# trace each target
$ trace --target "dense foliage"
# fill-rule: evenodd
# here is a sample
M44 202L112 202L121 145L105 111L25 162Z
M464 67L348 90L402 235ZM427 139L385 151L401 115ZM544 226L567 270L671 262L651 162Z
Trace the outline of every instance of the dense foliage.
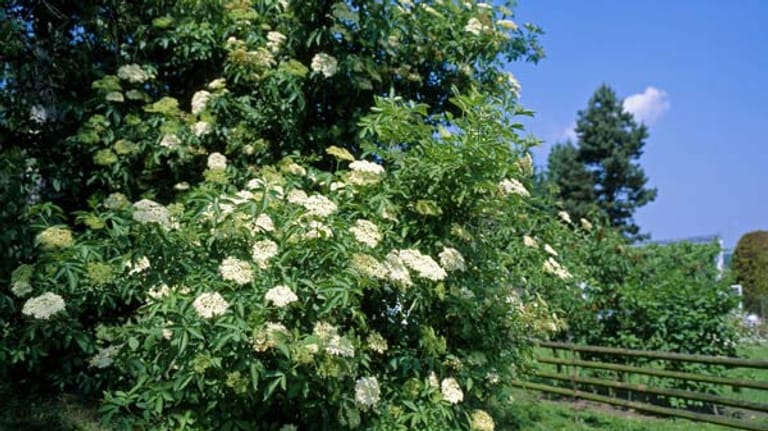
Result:
M768 274L766 270L768 266L768 231L755 231L744 234L739 240L734 251L731 265L736 281L743 285L744 305L747 310L762 313L768 312Z
M551 182L559 187L558 194L566 210L578 217L588 217L596 207L599 217L607 219L610 225L615 227L629 239L643 239L638 227L633 221L633 214L636 209L654 200L657 190L645 187L648 180L638 162L648 135L645 125L637 123L631 113L624 111L621 100L617 98L615 91L606 85L602 85L595 92L589 101L586 109L579 112L575 131L578 139L575 149L570 143L556 145L550 154L548 172Z
M502 61L521 59L537 60L543 54L535 39L539 30L533 25L517 26L508 7L485 8L483 4L438 1L422 2L242 0L173 0L132 2L101 0L89 2L51 1L6 1L0 11L0 83L0 149L4 159L14 157L23 162L4 165L0 177L9 187L0 191L5 202L19 202L0 211L4 232L0 238L0 282L7 282L12 261L29 256L21 238L30 236L28 225L15 222L25 218L27 199L15 199L19 190L35 189L34 197L53 202L68 212L85 208L89 198L99 199L118 189L132 199L146 193L168 200L167 191L178 182L187 180L194 157L188 155L168 163L167 154L150 151L168 135L175 135L186 145L218 142L218 150L252 152L255 160L271 164L296 150L319 156L331 144L359 153L357 122L373 105L374 97L392 93L427 105L431 115L456 109L448 102L453 87L464 93L473 87L488 93L517 92L515 79L499 69ZM193 94L218 77L226 80L227 94L220 94L202 117L176 108L190 104ZM188 126L199 121L213 125L207 137L195 137Z

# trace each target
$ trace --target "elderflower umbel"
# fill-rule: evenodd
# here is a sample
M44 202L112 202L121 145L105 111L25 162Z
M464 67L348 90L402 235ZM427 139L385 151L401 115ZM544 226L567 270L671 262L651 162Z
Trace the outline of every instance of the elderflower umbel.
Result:
M382 239L382 235L375 224L367 220L362 219L358 219L353 227L349 229L353 234L356 240L372 248L377 246Z
M156 223L168 227L170 214L167 208L160 204L151 200L144 199L133 204L133 212L132 216L135 221L145 224L148 223Z
M38 296L27 300L23 306L22 310L22 314L33 317L37 319L48 320L51 316L64 310L65 308L65 303L63 299L60 295L50 292L46 292Z
M161 139L160 144L161 147L169 148L170 149L177 148L181 143L180 139L174 134L164 134Z
M537 248L538 248L538 244L536 240L528 235L524 235L523 238L523 242L526 247Z
M224 280L236 282L236 284L243 285L250 283L253 279L253 273L249 263L234 257L227 257L222 262L219 267L220 274Z
M211 124L207 122L203 121L199 121L192 125L192 130L196 137L201 137L211 132Z
M120 67L117 72L117 76L121 79L129 81L131 83L142 83L149 79L149 75L137 64L132 64L126 65Z
M134 263L130 262L126 262L126 266L129 270L128 275L138 274L143 272L150 268L150 263L149 259L145 256L140 258Z
M326 352L332 355L344 357L354 357L355 353L354 345L352 343L347 337L339 336L340 335L335 335L330 337L325 347Z
M265 269L267 268L267 262L272 258L278 254L278 245L272 240L264 239L266 240L261 240L255 243L252 248L252 259L258 264L260 268Z
M307 209L309 215L324 218L334 213L337 209L336 204L329 199L322 195L315 194L309 197L300 204Z
M309 198L306 192L300 189L292 189L288 194L286 198L287 201L292 204L301 205Z
M352 268L358 271L362 274L369 277L377 279L386 279L388 275L387 267L372 256L363 253L353 254L351 264Z
M465 271L466 267L465 261L463 257L459 251L454 248L444 247L441 253L439 254L440 264L446 271Z
M564 222L568 224L572 224L572 221L570 216L568 212L564 211L560 211L559 213L558 211L558 217Z
M355 402L363 408L369 408L374 406L380 401L380 388L376 377L361 377L356 381L355 390Z
M438 263L433 260L430 256L421 254L418 250L412 249L405 249L398 252L399 257L406 266L415 271L422 277L434 281L439 281L444 279L447 275L444 269L440 267Z
M512 31L517 30L518 26L517 25L514 21L510 20L499 20L496 24L505 29L510 30Z
M343 148L336 146L331 146L326 148L325 152L330 155L334 157L338 160L353 161L355 160L354 156L347 150Z
M372 332L367 338L367 342L369 349L378 353L383 354L388 348L388 344L386 340L382 335L377 332Z
M315 220L311 220L307 225L308 230L301 237L306 240L322 239L333 238L333 232L329 226L321 222Z
M120 352L121 346L117 345L118 346L111 346L104 348L100 348L96 355L90 358L89 362L89 366L102 369L107 367L111 365L114 361L114 357Z
M191 102L191 111L193 115L198 115L204 111L207 104L211 97L211 93L205 90L201 90L194 93Z
M464 28L465 31L472 34L476 36L480 36L483 31L484 31L485 27L477 18L473 17L474 18L470 18Z
M572 276L569 271L558 263L558 262L551 257L544 262L543 269L546 273L552 274L564 280L568 280L572 278Z
M271 52L276 52L280 49L287 39L285 35L279 32L275 31L270 31L267 35L267 47Z
M45 229L36 236L36 241L43 249L48 250L61 249L71 247L74 241L72 233L70 229L65 227L54 226Z
M222 170L226 169L227 165L227 157L217 152L213 152L215 153L210 154L207 161L207 167L212 170Z
M593 227L592 223L590 223L587 219L583 218L580 218L580 223L583 229L587 231L591 231Z
M311 62L311 68L313 72L320 73L326 78L332 77L337 71L338 62L335 58L327 54L323 53L317 53L313 58Z
M523 197L529 197L530 193L527 190L522 183L515 179L504 179L498 184L498 188L502 195L508 195L512 193L519 195Z
M403 261L400 257L398 251L392 250L386 257L385 265L387 269L390 282L402 288L410 287L413 283L410 274Z
M272 302L276 307L281 308L289 304L298 300L297 296L288 286L282 285L278 285L268 290L265 296L265 298L268 302Z
M495 427L495 423L492 417L488 413L483 410L474 410L471 416L471 431L494 431Z
M256 219L253 224L254 230L256 232L271 232L275 230L274 222L270 216L266 214L262 213Z
M441 385L441 391L443 398L447 401L452 404L456 404L462 401L464 396L463 392L457 381L453 378L447 378L442 380Z
M199 295L193 302L193 306L198 315L204 318L209 319L215 316L223 314L229 307L229 303L217 292L207 292Z
M12 284L11 291L18 297L22 297L32 292L32 287L30 281L34 269L31 265L23 264L14 270L11 277Z
M558 254L549 244L545 244L544 247L545 252L546 252L553 256L558 256Z

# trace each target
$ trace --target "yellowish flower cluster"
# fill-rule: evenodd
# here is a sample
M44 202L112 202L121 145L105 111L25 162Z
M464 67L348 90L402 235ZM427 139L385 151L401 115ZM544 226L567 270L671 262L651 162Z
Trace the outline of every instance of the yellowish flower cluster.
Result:
M494 431L495 427L495 423L492 417L488 413L483 410L473 410L473 412L471 415L471 431Z
M325 149L326 153L334 157L339 160L348 161L354 161L355 159L353 155L346 149L335 146L331 146Z
M121 346L117 345L115 346L111 346L104 348L100 348L98 352L94 356L90 358L89 362L89 366L91 367L103 369L108 367L113 364L115 358L121 349Z
M377 279L386 279L389 272L386 266L378 261L376 258L367 254L359 253L353 255L351 263L352 268L369 277Z
M261 269L266 269L268 266L267 262L278 254L278 245L274 241L267 239L261 240L255 243L252 248L252 257L253 259Z
M263 328L255 330L251 340L251 347L257 352L263 352L276 347L281 338L287 338L290 334L287 328L282 323L267 322Z
M149 75L137 64L131 64L129 65L125 65L120 67L117 72L117 76L121 79L126 80L131 83L139 84L144 82L149 79Z
M398 256L407 267L417 272L418 276L434 281L439 281L445 279L447 275L446 271L428 255L424 255L415 249L406 249L398 251Z
M523 238L523 242L526 247L537 248L538 248L538 244L536 240L528 235L524 235Z
M18 297L22 297L27 295L32 292L32 287L30 282L33 272L33 266L25 264L23 264L13 271L11 278L11 291Z
M45 229L36 236L36 243L46 250L62 249L71 247L73 245L74 241L73 235L70 229L65 227L54 226Z
M388 348L388 344L386 339L379 333L374 331L367 338L367 342L369 349L378 353L383 354Z

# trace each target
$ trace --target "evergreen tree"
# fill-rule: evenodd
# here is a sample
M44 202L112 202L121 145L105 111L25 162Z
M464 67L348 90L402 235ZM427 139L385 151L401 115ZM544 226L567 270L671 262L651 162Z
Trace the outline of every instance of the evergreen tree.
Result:
M601 214L627 238L633 240L641 239L645 236L639 234L639 227L633 222L633 214L636 209L654 200L657 193L656 189L645 187L648 179L638 162L648 135L645 125L637 123L632 114L623 110L622 101L618 99L614 90L605 84L598 88L589 101L586 109L578 112L576 132L578 139L577 148L567 151L558 146L551 157L557 162L549 166L549 175L559 186L559 195L566 209L577 215L582 215L591 202L595 203ZM591 188L592 193L584 193L584 188ZM581 167L575 168L577 162Z
M597 209L595 198L595 193L592 181L592 173L578 160L579 154L578 149L569 141L569 142L556 144L552 149L548 157L548 166L549 170L547 180L549 184L555 186L563 205L574 219L589 218Z

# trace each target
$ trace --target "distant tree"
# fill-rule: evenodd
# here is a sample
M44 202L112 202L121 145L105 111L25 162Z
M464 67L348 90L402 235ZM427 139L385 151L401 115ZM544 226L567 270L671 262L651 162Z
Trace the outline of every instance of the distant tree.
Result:
M548 157L549 174L546 181L555 187L563 205L574 219L587 218L597 210L592 174L579 160L579 150L570 141L556 144L552 149Z
M604 84L598 88L589 101L586 109L578 112L577 126L575 130L578 137L577 145L572 151L557 145L549 159L556 162L549 167L549 177L560 186L559 196L568 211L578 214L594 202L602 215L626 237L632 240L641 239L645 236L639 234L639 227L633 222L633 214L636 209L654 200L657 193L656 189L645 187L648 180L638 161L648 135L647 128L636 122L632 114L623 110L622 101L618 99L614 90ZM592 193L584 193L586 188L591 188ZM582 167L576 168L576 163Z
M768 298L768 231L754 231L744 234L739 240L735 249L732 261L732 267L736 280L744 287L744 304L747 310L754 311L761 311L761 298Z

